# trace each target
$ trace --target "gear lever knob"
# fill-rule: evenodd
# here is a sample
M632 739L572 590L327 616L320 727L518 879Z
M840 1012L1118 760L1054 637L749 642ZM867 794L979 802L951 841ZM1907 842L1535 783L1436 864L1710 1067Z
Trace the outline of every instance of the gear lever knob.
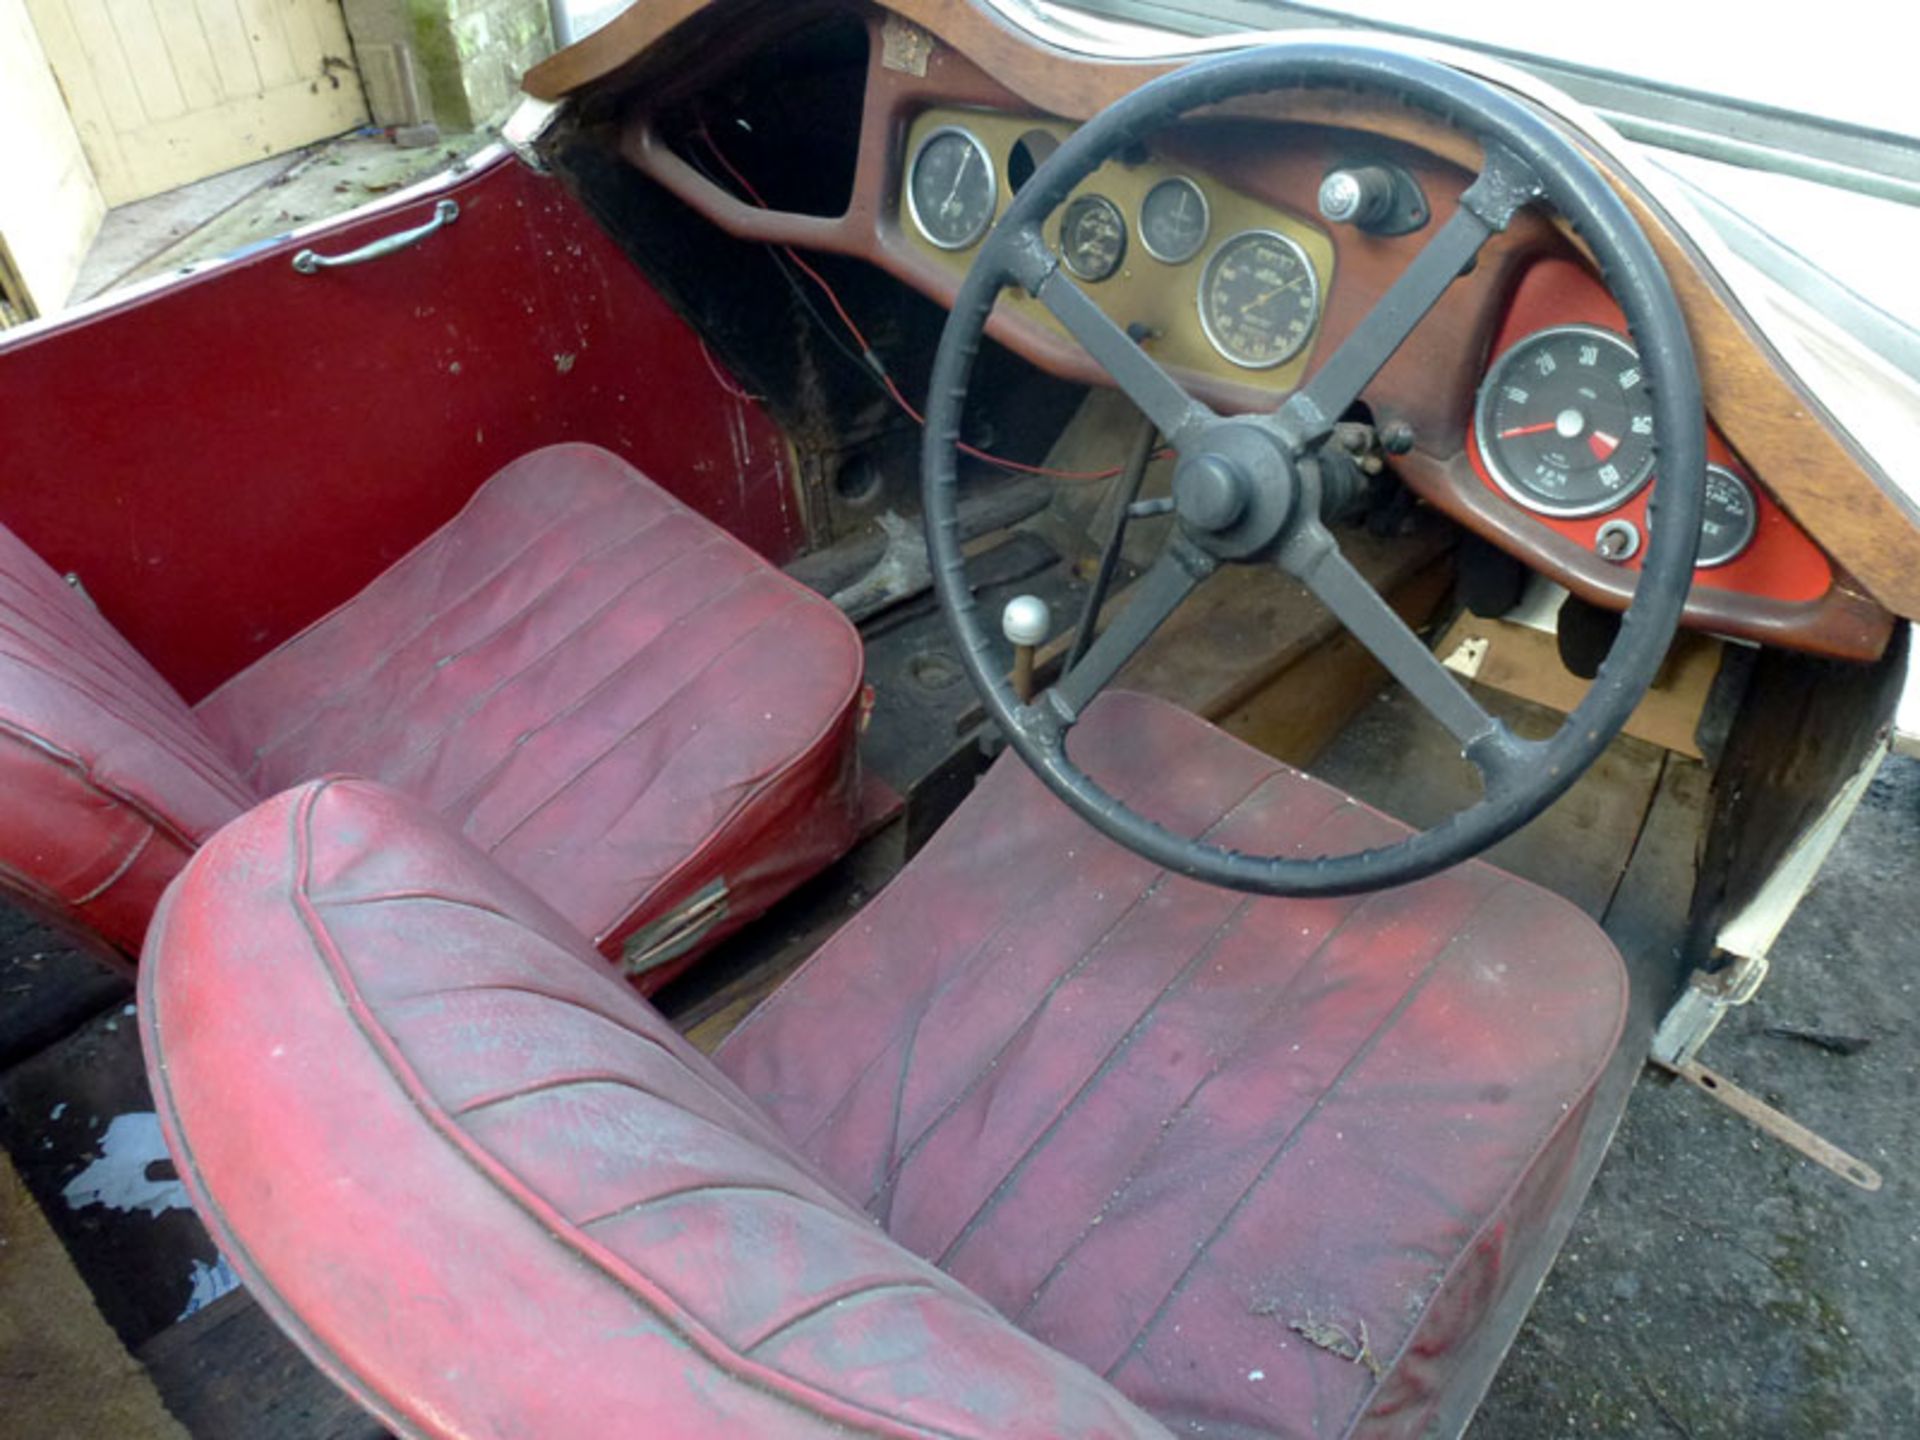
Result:
M1045 601L1036 596L1022 595L1010 600L1002 611L1002 634L1014 648L1013 688L1022 705L1032 699L1035 648L1046 640L1051 626L1051 613Z

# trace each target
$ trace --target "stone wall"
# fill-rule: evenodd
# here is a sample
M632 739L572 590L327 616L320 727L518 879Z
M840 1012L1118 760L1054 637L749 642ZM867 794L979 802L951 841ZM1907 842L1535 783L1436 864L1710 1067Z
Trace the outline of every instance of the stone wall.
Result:
M343 0L374 119L378 124L402 126L433 124L448 132L468 131L502 117L518 99L520 75L553 50L548 0Z

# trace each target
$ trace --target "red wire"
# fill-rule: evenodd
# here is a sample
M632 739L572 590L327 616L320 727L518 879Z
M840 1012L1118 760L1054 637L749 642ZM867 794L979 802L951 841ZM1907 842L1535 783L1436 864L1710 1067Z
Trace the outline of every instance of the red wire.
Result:
M881 362L860 327L850 315L831 284L789 244L779 247L793 264L821 290L896 404L920 427L926 426L924 416L906 397ZM1112 478L1120 473L1120 467L1097 471L1070 471L1030 465L993 454L956 440L956 449L970 457L1016 473L1070 481L1094 481ZM756 205L763 209L771 208L750 181L732 163L716 143L702 119L698 127L699 136L713 156Z

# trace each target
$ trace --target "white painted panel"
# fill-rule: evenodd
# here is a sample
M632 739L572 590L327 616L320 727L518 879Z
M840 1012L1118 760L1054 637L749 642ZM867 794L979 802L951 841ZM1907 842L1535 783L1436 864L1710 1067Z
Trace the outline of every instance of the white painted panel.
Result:
M109 204L125 203L355 128L367 120L366 108L338 0L25 0L101 191Z
M0 133L10 138L0 149L0 233L37 311L46 315L63 305L106 208L23 0L0 0Z

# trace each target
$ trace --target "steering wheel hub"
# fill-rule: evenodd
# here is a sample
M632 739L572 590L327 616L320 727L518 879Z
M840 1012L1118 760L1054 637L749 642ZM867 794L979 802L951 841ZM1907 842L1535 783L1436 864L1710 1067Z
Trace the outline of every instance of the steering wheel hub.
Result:
M1267 549L1282 535L1301 508L1304 498L1302 477L1277 434L1255 420L1228 419L1213 425L1177 464L1171 487L1175 509L1188 536L1201 548L1222 559L1245 559Z

